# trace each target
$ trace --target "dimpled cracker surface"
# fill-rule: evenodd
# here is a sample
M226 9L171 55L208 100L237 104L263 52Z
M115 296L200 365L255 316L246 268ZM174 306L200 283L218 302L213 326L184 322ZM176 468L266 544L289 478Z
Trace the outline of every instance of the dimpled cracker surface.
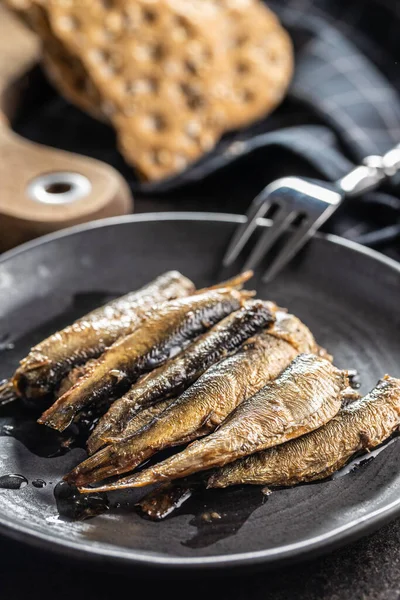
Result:
M79 56L102 99L101 109L115 126L121 150L129 162L133 163L146 179L158 179L180 171L215 145L224 127L222 110L218 108L215 99L215 88L226 69L226 55L219 40L224 34L225 22L221 19L220 8L202 0L117 0L106 2L98 0L73 0L65 4L47 2L51 27L56 36L62 40L72 54Z
M228 30L227 47L228 75L218 86L218 96L226 119L227 129L239 128L267 115L280 103L286 92L293 73L293 57L292 44L288 34L281 26L274 13L258 0L213 0L225 11Z
M63 52L63 46L58 44L57 38L49 38L43 46L42 62L49 79L59 90L63 96L89 114L99 120L104 121L108 120L101 110L102 100L98 91L93 84L89 76L79 58L70 56L68 53Z
M52 80L66 97L96 117L111 121L116 129L120 148L127 161L135 166L143 178L154 180L174 175L212 149L225 131L244 126L268 114L282 99L291 78L293 61L290 39L272 12L258 0L7 0L14 5L23 3L25 7L19 7L43 39L45 65Z
M59 90L64 97L99 120L106 120L101 110L101 99L98 91L94 86L82 62L78 56L73 56L64 45L61 40L54 35L50 26L48 14L43 3L39 3L35 0L5 0L9 7L15 10L24 21L40 36L42 43L42 62L48 77Z

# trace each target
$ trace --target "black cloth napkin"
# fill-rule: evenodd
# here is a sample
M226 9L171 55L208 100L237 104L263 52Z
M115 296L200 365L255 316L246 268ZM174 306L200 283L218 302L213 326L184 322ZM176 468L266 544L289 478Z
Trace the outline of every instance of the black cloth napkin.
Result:
M395 0L272 0L267 3L279 16L291 35L295 46L296 66L295 75L287 98L274 114L246 129L226 135L215 150L181 175L161 183L140 183L115 149L114 135L108 127L92 120L51 91L43 102L31 103L29 110L22 113L15 124L16 130L33 140L100 158L116 166L128 180L135 194L152 197L213 196L215 210L227 209L227 201L231 211L244 211L252 196L272 180L286 174L304 174L335 180L369 154L383 153L400 141L400 2ZM382 190L345 203L327 225L327 230L377 248L400 258L400 177Z

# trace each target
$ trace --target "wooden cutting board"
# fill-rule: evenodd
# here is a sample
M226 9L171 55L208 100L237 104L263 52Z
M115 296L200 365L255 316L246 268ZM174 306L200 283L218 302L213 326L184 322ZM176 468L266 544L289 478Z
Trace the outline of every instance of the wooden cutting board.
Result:
M69 226L97 219L132 212L133 202L128 185L115 169L97 160L33 143L20 137L11 130L9 122L19 103L24 101L20 90L21 80L39 59L39 43L35 36L1 5L0 8L0 252L33 238Z

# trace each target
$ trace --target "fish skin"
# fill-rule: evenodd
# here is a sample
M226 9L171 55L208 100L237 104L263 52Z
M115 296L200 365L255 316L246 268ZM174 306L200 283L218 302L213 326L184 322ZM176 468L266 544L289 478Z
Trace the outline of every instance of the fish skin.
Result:
M141 324L129 335L116 342L103 354L94 367L48 409L41 417L38 422L62 431L69 425L76 414L89 403L120 397L140 375L166 361L170 352L174 347L183 345L241 306L250 293L231 289L220 289L211 291L161 304L146 313Z
M208 488L220 488L235 485L249 484L275 486L290 486L302 482L316 481L328 477L347 463L350 458L359 451L372 449L390 436L400 426L400 380L386 376L370 393L346 406L327 424L315 431L277 447L262 451L234 462L216 470L208 480Z
M54 398L59 398L77 383L79 379L85 375L94 368L97 363L97 359L89 359L85 364L76 366L64 376L56 393Z
M263 328L274 322L275 305L259 300L249 300L242 308L226 317L171 360L143 377L121 398L114 403L100 421L88 441L88 450L91 454L107 442L111 443L120 439L129 437L138 429L135 421L132 425L131 418L140 409L158 401L173 396L177 396L182 392L212 365L237 349L246 340Z
M1 381L0 382L0 407L15 401L19 399L15 391L12 381L6 379Z
M298 354L294 346L276 335L276 324L245 342L238 352L213 366L206 372L156 419L128 440L107 446L76 467L66 478L72 484L83 485L126 472L131 470L161 449L195 439L215 429L241 401L251 396L260 389L270 380L278 376ZM309 352L318 349L314 339L310 337L308 328L291 314L291 318L299 326L295 334L296 340L302 347L307 347ZM286 314L279 310L276 314L277 321L281 318L289 325Z
M264 386L260 391L245 400L236 408L216 431L205 438L194 442L181 452L160 463L141 472L124 478L108 486L100 486L98 490L140 487L161 481L177 479L231 462L239 457L283 443L320 427L335 416L341 407L343 394L349 386L347 372L341 371L324 359L315 355L302 354L297 356L278 378Z
M179 479L162 483L139 500L135 507L142 516L151 520L160 521L170 515L193 495L193 492L205 488L222 488L231 485L253 484L273 486L272 482L276 479L276 475L265 481L260 475L254 480L243 478L242 473L249 474L254 475L257 465L261 466L256 457L264 455L267 465L267 456L271 456L270 461L276 469L275 474L284 470L279 463L272 457L290 445L298 444L302 440L314 434L314 432L278 446L248 456L219 468L203 471L185 479ZM361 398L360 394L350 389L345 392L342 407ZM315 447L320 451L320 444L316 444ZM255 467L251 470L252 459ZM334 419L338 418L340 411ZM322 429L321 427L316 433Z
M130 430L131 436L137 432L152 421L156 417L157 417L169 406L176 400L176 397L172 397L160 401L155 404L146 407L142 409L133 416L129 423Z
M191 281L176 271L171 271L161 275L141 289L116 299L84 316L62 330L53 334L31 349L28 355L22 360L12 379L16 394L31 399L39 398L53 391L66 373L76 365L98 356L108 347L121 337L130 333L139 323L144 312L156 303L190 295L195 291L195 286Z

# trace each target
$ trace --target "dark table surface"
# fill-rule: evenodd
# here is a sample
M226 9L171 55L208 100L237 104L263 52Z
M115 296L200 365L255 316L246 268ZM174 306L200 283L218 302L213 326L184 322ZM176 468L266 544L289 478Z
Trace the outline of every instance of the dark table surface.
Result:
M396 600L400 598L400 518L375 533L346 547L307 562L273 571L240 574L235 572L211 578L203 574L197 580L194 586L178 577L167 581L159 574L149 576L142 574L145 579L138 582L138 571L113 573L107 573L105 567L97 571L93 565L74 562L0 537L0 599L21 600L27 598L31 600L48 598L76 600L95 598L101 600L128 594L142 594L146 589L146 598L187 595L193 596L193 589L200 596L210 598L233 598L243 600L282 600L286 599L307 600ZM135 212L167 210L218 210L228 212L237 212L241 209L236 202L234 211L227 202L216 207L215 201L205 196L196 198L164 199L136 199Z
M0 589L2 598L16 600L53 598L58 600L105 599L142 595L145 589L145 598L181 597L238 599L246 600L396 600L400 597L400 519L382 529L377 533L351 545L318 559L272 572L261 572L237 576L227 575L216 578L209 578L203 574L195 581L186 581L178 577L166 580L157 574L138 580L137 572L107 573L104 567L97 571L85 564L76 564L63 558L56 557L7 540L0 540Z

